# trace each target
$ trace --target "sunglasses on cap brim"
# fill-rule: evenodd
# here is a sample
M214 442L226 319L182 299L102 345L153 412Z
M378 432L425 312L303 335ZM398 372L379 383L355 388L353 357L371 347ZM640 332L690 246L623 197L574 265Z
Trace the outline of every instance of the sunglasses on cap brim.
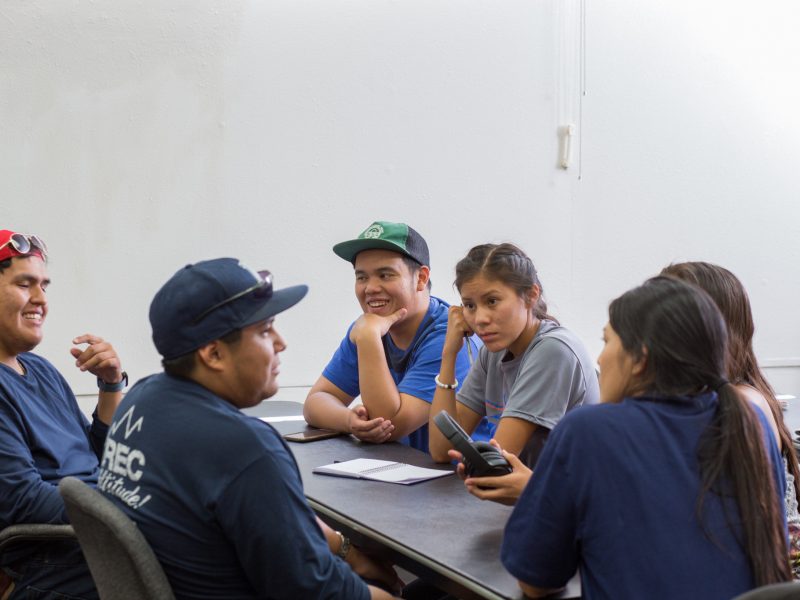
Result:
M47 248L45 243L38 236L29 234L15 233L10 236L8 241L0 245L0 251L7 246L11 246L14 250L20 254L30 254L34 252L40 252L43 258L47 259Z
M207 309L193 320L193 324L197 324L214 311L224 306L249 294L252 294L254 298L261 299L267 299L271 297L273 292L272 274L267 270L262 270L257 272L261 280L256 284L245 289L229 297Z

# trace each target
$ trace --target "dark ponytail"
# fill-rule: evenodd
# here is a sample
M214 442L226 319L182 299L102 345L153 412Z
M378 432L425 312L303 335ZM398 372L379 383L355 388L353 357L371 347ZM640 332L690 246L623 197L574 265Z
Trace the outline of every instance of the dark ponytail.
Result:
M624 350L635 358L647 357L643 384L649 394L665 396L691 396L716 389L720 397L717 409L698 446L701 487L697 502L699 521L703 523L703 504L708 492L720 495L724 507L726 497L732 497L738 506L743 537L742 545L749 559L757 586L791 580L782 504L773 476L773 468L764 443L765 433L750 403L739 397L734 387L726 382L727 328L713 300L700 288L669 277L655 277L613 301L609 309L609 323L621 339Z
M700 441L698 452L702 481L697 507L701 516L703 511L703 502L709 491L722 497L733 496L738 503L743 531L743 546L747 551L753 570L757 586L791 580L783 519L775 499L784 496L777 493L774 478L770 476L770 460L763 442L764 432L750 402L740 396L732 384L726 384L718 390L719 402L715 416Z
M499 281L515 290L521 298L527 298L534 285L539 287L540 293L538 301L532 308L532 314L539 319L546 319L558 322L554 317L548 314L543 289L536 270L530 258L518 247L509 243L501 244L485 244L476 246L469 250L466 256L457 263L454 285L459 292L465 283L475 277L482 274L488 279Z

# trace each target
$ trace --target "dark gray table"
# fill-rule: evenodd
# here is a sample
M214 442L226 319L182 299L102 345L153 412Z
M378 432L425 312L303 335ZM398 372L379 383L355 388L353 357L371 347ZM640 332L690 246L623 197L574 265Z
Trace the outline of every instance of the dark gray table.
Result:
M460 598L519 599L522 595L515 580L502 566L499 559L503 530L512 508L490 502L482 502L467 493L461 481L454 475L409 486L312 474L313 467L360 457L397 461L427 467L453 469L434 464L429 455L399 444L364 444L347 435L339 438L305 443L289 443L302 475L306 496L315 511L332 526L345 532L356 543ZM282 417L301 414L302 404L269 400L246 412L259 416ZM302 430L305 424L296 420L270 423L283 434ZM580 580L576 575L560 598L580 598Z

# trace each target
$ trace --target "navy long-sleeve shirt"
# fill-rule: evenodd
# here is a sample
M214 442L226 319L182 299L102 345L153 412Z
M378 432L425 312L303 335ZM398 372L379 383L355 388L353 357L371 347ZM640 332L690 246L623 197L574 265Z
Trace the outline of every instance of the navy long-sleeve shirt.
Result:
M64 506L57 489L58 482L65 476L74 476L92 485L96 485L99 469L99 462L108 428L95 416L91 424L81 412L74 395L69 386L53 365L43 358L31 353L23 353L17 357L26 372L22 375L7 366L0 364L0 527L22 523L67 523Z

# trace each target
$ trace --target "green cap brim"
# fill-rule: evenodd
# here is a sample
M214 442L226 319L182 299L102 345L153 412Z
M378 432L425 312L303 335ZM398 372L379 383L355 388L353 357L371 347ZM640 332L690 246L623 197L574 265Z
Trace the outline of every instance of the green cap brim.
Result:
M356 255L362 251L374 249L381 249L395 252L416 260L401 246L393 242L379 239L357 239L339 243L333 246L334 253L348 262L354 263Z

